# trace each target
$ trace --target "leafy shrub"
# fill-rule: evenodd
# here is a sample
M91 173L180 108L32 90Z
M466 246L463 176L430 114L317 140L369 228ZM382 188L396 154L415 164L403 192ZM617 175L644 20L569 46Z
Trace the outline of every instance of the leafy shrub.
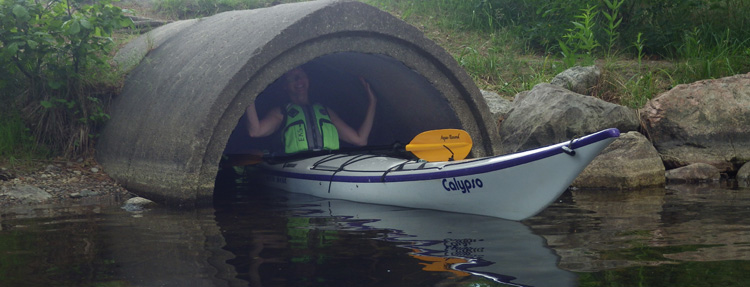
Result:
M121 9L112 5L110 0L92 1L91 5L73 0L56 0L45 2L26 0L0 0L0 66L3 72L0 82L0 90L14 107L23 111L25 123L31 129L33 137L40 143L50 147L54 152L67 155L76 155L88 152L93 145L94 129L108 118L103 108L115 88L102 82L106 75L114 73L108 62L108 54L113 45L112 34L115 30L133 25L131 19L124 16Z

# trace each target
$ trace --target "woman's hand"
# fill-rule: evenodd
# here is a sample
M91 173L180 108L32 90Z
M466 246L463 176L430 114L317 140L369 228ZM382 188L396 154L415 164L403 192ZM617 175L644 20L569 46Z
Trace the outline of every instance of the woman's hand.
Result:
M371 106L374 106L376 103L376 98L370 87L370 85L361 75L359 78L361 82L367 93L368 98L370 107Z
M259 119L257 113L254 102L252 102L246 107L247 123L247 129L250 137L264 137L270 135L280 127L284 117L281 111L278 107L271 110L263 119Z

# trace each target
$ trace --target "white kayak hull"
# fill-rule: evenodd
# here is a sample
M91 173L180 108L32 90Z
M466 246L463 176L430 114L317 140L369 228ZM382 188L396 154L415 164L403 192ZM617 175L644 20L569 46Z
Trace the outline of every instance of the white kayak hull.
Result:
M261 180L265 185L291 192L307 194L324 198L340 199L360 202L483 215L512 220L522 220L540 212L560 196L591 161L605 148L620 135L618 129L608 129L571 141L514 154L447 162L421 162L385 156L361 154L332 154L275 163L263 163L258 165L262 173Z

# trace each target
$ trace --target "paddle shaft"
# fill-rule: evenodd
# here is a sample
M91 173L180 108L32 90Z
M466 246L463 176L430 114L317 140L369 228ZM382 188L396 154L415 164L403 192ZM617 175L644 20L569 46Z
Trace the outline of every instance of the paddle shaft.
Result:
M439 130L431 130L423 132L414 137L410 143L405 146L398 142L391 145L377 146L369 146L339 149L340 150L327 150L304 152L295 154L269 157L264 155L256 154L245 154L231 155L226 163L233 166L241 166L259 163L266 159L273 159L288 160L337 153L379 151L386 151L401 152L408 151L413 153L417 157L429 161L440 161L459 160L465 158L471 150L472 144L471 138L466 131L455 129L441 129Z

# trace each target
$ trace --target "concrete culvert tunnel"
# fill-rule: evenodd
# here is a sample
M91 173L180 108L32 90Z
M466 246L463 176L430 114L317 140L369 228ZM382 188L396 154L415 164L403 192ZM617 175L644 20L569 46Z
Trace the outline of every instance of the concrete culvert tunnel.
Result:
M206 18L174 22L156 29L132 41L118 53L116 59L122 68L131 69L122 91L112 105L111 118L101 135L97 148L97 159L111 177L136 194L172 205L189 206L211 202L220 161L224 153L243 153L253 149L272 149L279 141L273 137L249 138L245 126L244 110L251 102L255 102L259 115L284 100L277 81L288 71L301 66L310 77L310 98L336 111L343 120L358 127L368 101L358 77L366 78L377 98L375 122L368 145L387 145L396 142L407 143L420 132L433 129L458 128L468 131L474 142L471 157L493 155L496 141L495 124L480 92L467 74L450 55L415 28L372 6L352 1L315 1L279 5L262 9L226 12Z

